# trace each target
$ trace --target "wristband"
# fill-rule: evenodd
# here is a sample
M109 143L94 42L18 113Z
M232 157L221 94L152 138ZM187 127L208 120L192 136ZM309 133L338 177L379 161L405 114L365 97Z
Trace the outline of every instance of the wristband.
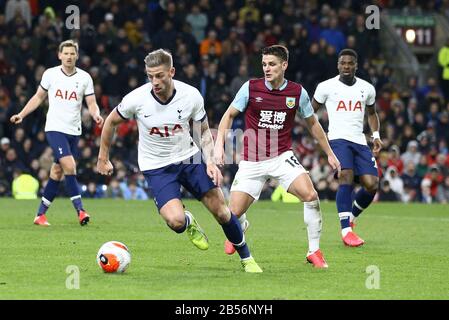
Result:
M373 140L378 139L380 140L380 135L379 131L374 131L372 134L372 136Z

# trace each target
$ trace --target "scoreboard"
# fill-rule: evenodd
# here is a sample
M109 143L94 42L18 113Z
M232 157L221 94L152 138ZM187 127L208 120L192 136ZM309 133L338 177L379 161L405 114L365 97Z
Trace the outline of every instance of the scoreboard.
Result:
M413 15L409 16L405 15L393 15L389 17L398 35L402 37L408 44L418 47L430 47L434 46L435 34L435 26L436 22L434 17L431 15Z

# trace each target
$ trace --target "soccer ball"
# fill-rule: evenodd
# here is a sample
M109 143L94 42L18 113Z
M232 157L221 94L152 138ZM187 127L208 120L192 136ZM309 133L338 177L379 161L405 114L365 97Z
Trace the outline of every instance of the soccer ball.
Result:
M97 262L104 272L109 273L113 273L117 272L122 273L127 269L131 261L131 256L128 247L124 244L120 242L116 241L110 241L103 244L100 248L97 254Z

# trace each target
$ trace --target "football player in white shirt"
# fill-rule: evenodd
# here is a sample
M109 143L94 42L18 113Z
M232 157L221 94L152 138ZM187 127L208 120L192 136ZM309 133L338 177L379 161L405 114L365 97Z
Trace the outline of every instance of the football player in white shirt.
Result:
M78 44L71 39L60 43L58 57L62 65L47 69L44 73L40 84L35 94L18 114L13 115L10 119L11 123L20 124L24 118L38 108L48 95L49 107L47 114L45 129L47 140L52 148L55 159L50 172L50 177L44 190L41 203L34 221L35 225L49 226L45 213L57 195L60 181L65 177L66 189L77 212L79 223L83 226L89 222L90 217L84 209L82 204L79 186L76 177L76 165L75 158L78 154L78 141L81 134L81 115L82 101L84 96L90 114L96 123L101 126L103 122L95 97L92 78L88 73L75 66L78 58Z
M109 152L115 128L118 124L132 118L136 119L139 131L138 154L138 163L154 196L154 200L160 214L170 228L178 234L186 231L193 244L201 250L206 250L209 246L207 237L191 213L185 210L181 198L180 188L183 186L207 207L221 226L226 236L235 246L240 256L242 265L246 272L263 272L251 255L238 219L229 210L225 203L224 196L219 186L222 180L221 172L214 162L213 151L213 139L210 131L202 97L197 89L185 83L173 79L175 71L171 54L163 49L158 49L148 54L144 61L149 82L143 85L126 95L121 102L107 117L102 131L100 148L97 165L98 173L110 176L113 172L113 167L109 159ZM202 160L202 155L190 135L190 120L201 127L201 147L206 164Z
M339 54L337 67L340 75L322 82L317 86L312 103L314 110L317 111L321 106L325 106L328 113L329 123L328 136L330 145L341 164L341 173L338 179L339 183L336 200L342 231L342 239L345 245L354 247L363 245L364 241L353 231L355 218L371 203L378 189L379 179L375 156L379 153L383 145L379 133L379 120L375 106L375 88L366 81L355 76L357 68L357 53L350 49L344 49ZM373 153L368 146L363 132L365 108L368 113L368 123L372 131L373 145ZM355 195L352 202L354 178L361 183L362 187Z

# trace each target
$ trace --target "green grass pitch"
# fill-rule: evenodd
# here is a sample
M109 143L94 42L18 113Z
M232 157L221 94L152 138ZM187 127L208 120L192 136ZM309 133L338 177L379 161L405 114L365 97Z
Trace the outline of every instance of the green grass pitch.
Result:
M31 223L39 201L0 200L0 244L1 248L0 299L144 299L193 300L237 299L241 300L270 299L449 299L449 235L449 205L438 205L374 203L360 218L356 230L367 243L361 248L347 248L342 243L335 203L322 203L323 221L321 247L329 265L329 270L318 270L305 263L307 244L302 205L265 202L261 201L253 205L248 214L251 225L246 236L253 255L264 270L263 274L246 274L241 267L237 255L228 256L223 253L224 234L213 218L198 201L185 201L187 208L191 210L208 235L210 242L210 250L200 251L191 244L186 235L173 233L159 216L152 201L84 200L85 207L92 216L91 223L86 227L79 226L69 199L57 198L48 213L50 228L35 226ZM123 274L104 274L96 264L95 256L101 244L111 240L123 241L130 249L132 257L131 267ZM79 268L79 289L68 289L66 285L74 284L70 266Z

